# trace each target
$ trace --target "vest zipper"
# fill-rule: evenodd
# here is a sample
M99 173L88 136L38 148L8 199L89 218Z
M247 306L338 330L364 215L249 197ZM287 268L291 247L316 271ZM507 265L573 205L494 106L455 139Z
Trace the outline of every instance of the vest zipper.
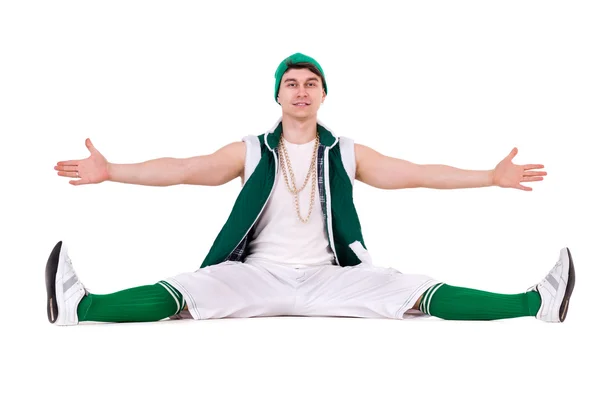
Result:
M331 203L330 185L329 178L329 149L328 146L325 150L324 159L324 166L326 201L326 208L327 216L326 214L328 238L330 246L334 254L336 264L339 265L338 257L337 255L333 238L332 222Z

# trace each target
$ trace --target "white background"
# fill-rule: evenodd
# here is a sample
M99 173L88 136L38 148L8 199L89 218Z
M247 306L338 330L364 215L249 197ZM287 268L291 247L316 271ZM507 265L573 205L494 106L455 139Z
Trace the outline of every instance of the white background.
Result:
M2 261L2 398L101 399L141 398L380 399L419 398L582 398L584 391L592 397L597 358L598 206L596 163L600 103L599 14L597 2L505 1L380 2L363 2L209 2L103 1L3 2L0 8L0 121ZM543 163L549 176L531 184L533 192L495 188L444 191L425 189L382 191L357 182L355 195L366 243L376 264L429 275L455 285L505 293L520 293L543 278L564 246L571 248L577 270L577 282L566 324L547 324L531 318L486 322L450 322L434 318L404 321L333 318L268 318L244 320L174 321L144 324L90 324L64 328L51 325L46 320L44 270L48 254L58 240L66 241L79 277L93 293L106 293L145 284L198 268L230 211L241 184L237 180L221 187L141 187L111 183L74 187L52 169L57 161L87 157L86 136L111 162L128 163L166 156L185 157L211 153L227 143L267 131L281 114L273 98L274 72L281 59L298 51L318 59L325 71L330 93L318 117L338 135L348 136L383 153L418 163L446 164L465 169L491 169L516 146L519 150L515 163Z

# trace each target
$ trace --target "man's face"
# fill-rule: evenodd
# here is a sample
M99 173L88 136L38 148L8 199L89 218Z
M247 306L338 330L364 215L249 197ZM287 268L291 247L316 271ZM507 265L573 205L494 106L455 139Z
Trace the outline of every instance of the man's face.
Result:
M278 97L278 101L282 107L282 112L293 117L302 119L315 117L322 102L326 97L320 77L307 69L290 69L282 76Z

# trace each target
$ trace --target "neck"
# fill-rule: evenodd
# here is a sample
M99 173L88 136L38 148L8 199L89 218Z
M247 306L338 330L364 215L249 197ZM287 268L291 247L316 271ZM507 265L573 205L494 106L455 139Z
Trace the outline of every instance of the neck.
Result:
M308 143L316 138L317 134L317 121L316 117L303 120L293 119L284 115L282 118L282 129L284 138L289 142L295 144L303 144Z

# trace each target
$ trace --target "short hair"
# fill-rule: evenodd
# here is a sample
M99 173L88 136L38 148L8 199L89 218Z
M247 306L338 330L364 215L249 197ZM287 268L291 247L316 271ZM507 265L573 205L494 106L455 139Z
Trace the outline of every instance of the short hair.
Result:
M293 63L289 62L286 67L288 67L286 71L292 69L307 69L318 76L320 78L322 86L324 84L324 80L323 76L317 67L310 63L306 62Z

